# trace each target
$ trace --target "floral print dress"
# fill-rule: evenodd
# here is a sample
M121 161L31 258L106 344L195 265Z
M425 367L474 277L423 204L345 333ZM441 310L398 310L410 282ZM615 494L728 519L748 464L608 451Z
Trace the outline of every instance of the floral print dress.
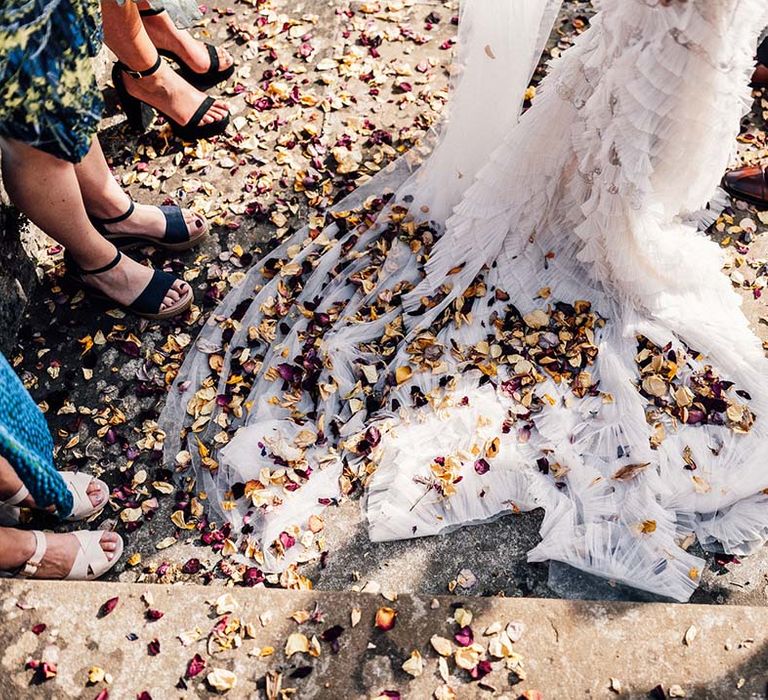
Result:
M103 105L91 61L101 47L101 20L98 0L1 0L0 5L0 135L15 139L70 162L77 163L87 154L101 118Z

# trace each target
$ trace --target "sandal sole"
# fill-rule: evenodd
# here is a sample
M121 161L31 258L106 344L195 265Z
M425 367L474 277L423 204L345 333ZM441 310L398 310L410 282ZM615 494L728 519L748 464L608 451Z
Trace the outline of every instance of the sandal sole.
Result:
M133 250L150 246L176 252L182 252L193 248L199 245L208 235L207 229L203 234L183 242L174 244L164 243L156 238L140 236L130 236L124 235L120 236L116 235L112 237L107 235L102 236L107 240L113 243L119 250L124 251ZM133 242L119 245L115 242L120 239L129 238L136 240Z
M140 318L159 321L171 319L184 313L191 307L194 301L194 295L191 291L188 297L183 303L165 311L157 314L146 314L135 311L96 290L77 276L67 274L66 276L80 287L85 290L90 297L104 301Z

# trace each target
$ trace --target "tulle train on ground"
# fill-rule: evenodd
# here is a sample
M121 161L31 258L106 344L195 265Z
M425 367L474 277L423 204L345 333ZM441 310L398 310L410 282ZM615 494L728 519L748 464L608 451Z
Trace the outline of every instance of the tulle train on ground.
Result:
M515 511L543 508L542 541L528 555L534 561L554 560L676 600L687 600L699 582L704 562L687 551L696 537L706 547L744 555L763 543L768 533L768 364L725 275L718 247L683 220L707 202L729 160L742 115L749 106L748 80L755 45L768 13L760 0L691 0L662 5L654 0L601 1L591 26L551 69L531 109L518 119L523 90L559 2L477 0L463 6L460 41L461 75L447 127L424 165L412 153L330 210L326 229L303 229L257 265L216 311L181 370L161 422L168 433L168 452L193 470L212 507L234 526L237 554L271 572L320 555L323 510L361 485L372 540L430 536Z

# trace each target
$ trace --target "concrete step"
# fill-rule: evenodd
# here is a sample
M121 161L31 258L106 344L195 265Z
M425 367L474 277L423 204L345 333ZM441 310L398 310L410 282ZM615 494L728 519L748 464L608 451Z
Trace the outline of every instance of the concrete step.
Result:
M223 693L228 698L396 698L629 698L668 697L707 698L766 698L768 610L763 608L588 602L530 599L439 597L261 589L102 583L36 582L7 579L0 583L2 670L0 697L89 698L137 698L193 698ZM480 657L490 660L489 673L479 681L456 665L458 619L464 626L462 642L472 633ZM388 631L376 628L377 612L384 607L396 611L395 625ZM430 641L436 634L453 654L443 661ZM198 655L205 665L197 675L184 679L190 661ZM410 662L416 678L401 668L416 650L421 654L421 675L418 661ZM478 659L465 647L458 660L470 666ZM286 657L286 645L308 648L317 655L300 651ZM114 609L104 616L106 601L117 598ZM222 690L233 677L234 688ZM439 676L442 663L447 683Z

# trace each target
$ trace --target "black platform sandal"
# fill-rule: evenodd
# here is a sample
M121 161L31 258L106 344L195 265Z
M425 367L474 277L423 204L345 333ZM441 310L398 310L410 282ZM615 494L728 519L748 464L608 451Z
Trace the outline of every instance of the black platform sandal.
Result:
M185 251L199 244L208 232L208 225L202 217L198 217L204 224L200 231L192 235L183 216L182 209L176 205L163 205L157 207L165 217L166 225L164 237L160 238L138 233L129 234L125 233L110 232L106 227L110 225L119 223L129 218L135 210L135 204L131 200L129 208L124 214L113 218L104 219L89 215L89 219L94 227L103 237L111 242L120 250L128 250L148 245L154 246L174 251Z
M128 92L123 77L123 72L134 78L139 79L150 76L160 68L163 59L159 54L156 63L148 69L141 71L135 71L118 61L113 65L112 76L114 85L130 126L140 131L146 131L151 121L153 107L133 96ZM213 97L207 96L187 123L182 125L160 111L156 110L166 118L176 136L184 140L191 141L210 138L224 132L229 123L229 114L222 119L206 124L200 123L203 118L215 101Z
M141 317L153 320L163 320L175 317L188 310L193 303L193 294L191 290L174 305L164 310L161 309L164 298L177 280L174 276L161 270L154 270L153 275L148 284L135 300L127 305L121 305L126 309ZM103 267L93 270L85 270L79 267L70 255L65 254L65 262L67 266L68 274L81 284L88 287L91 294L114 304L115 300L91 286L85 281L85 277L105 273L117 266L122 258L122 254L119 250L114 259Z
M216 47L209 43L205 43L209 55L210 61L208 70L202 73L195 71L179 56L172 51L165 49L158 49L159 54L175 62L179 68L178 72L185 80L199 89L206 90L229 79L234 73L235 67L234 63L225 69L220 69L220 61ZM142 17L156 16L166 11L162 9L146 9L139 12Z

